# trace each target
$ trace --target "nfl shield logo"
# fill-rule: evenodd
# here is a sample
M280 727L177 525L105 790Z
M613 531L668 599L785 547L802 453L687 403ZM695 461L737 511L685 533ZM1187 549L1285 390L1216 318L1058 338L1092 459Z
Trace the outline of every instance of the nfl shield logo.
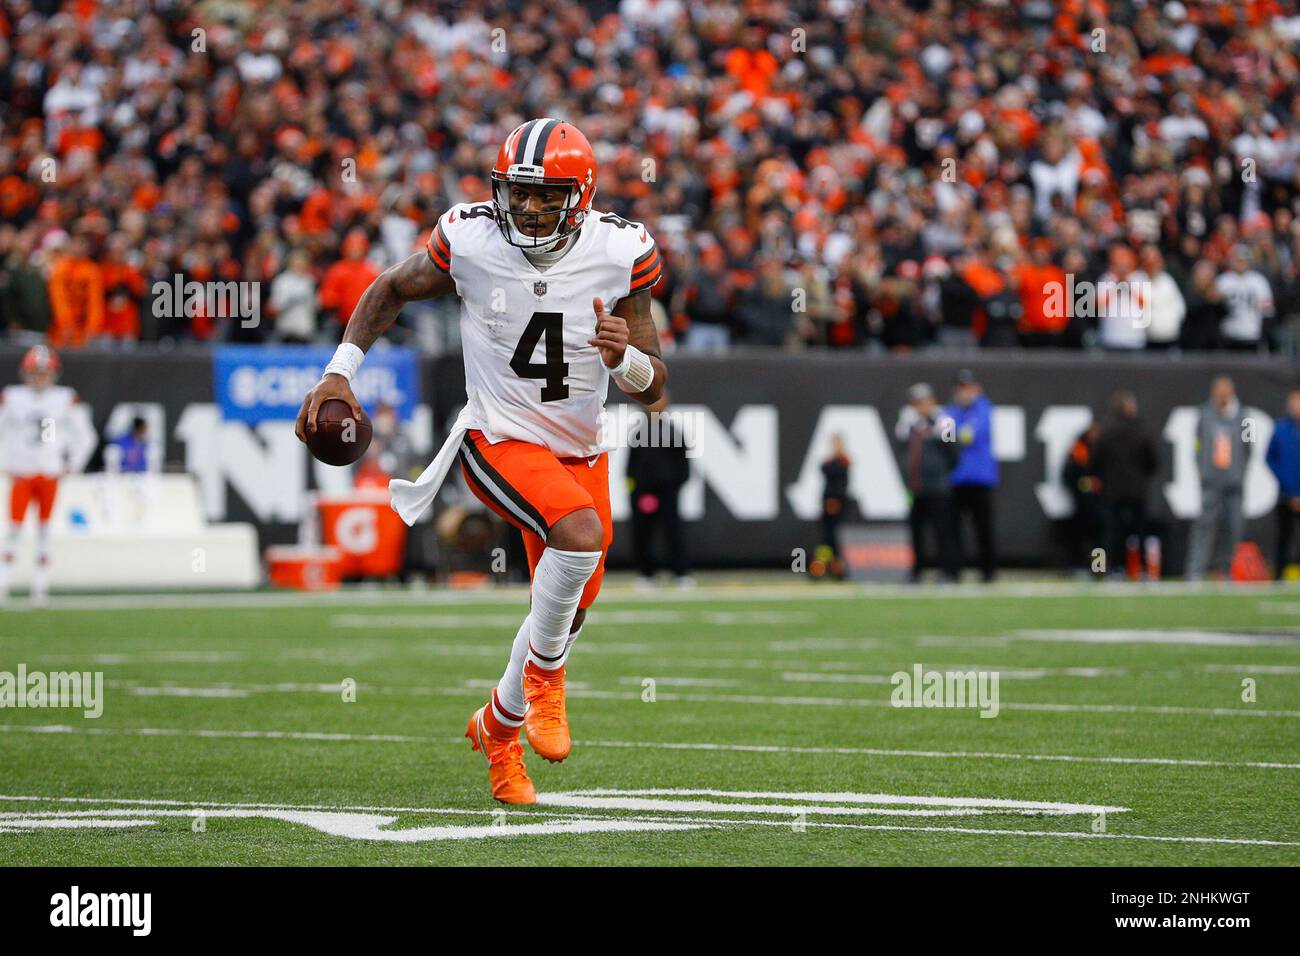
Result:
M544 280L535 282L533 287L534 295L539 298L543 297L547 291L547 284Z

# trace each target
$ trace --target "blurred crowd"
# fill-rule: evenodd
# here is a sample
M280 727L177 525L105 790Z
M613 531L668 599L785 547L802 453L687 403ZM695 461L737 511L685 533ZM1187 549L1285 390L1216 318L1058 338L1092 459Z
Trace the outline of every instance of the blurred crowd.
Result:
M519 121L552 114L578 124L598 150L597 207L647 224L665 250L667 280L654 289L664 341L704 350L736 344L888 350L941 346L1095 347L1120 349L1289 348L1300 314L1300 19L1296 0L1183 2L870 0L613 0L579 3L186 0L4 0L0 17L0 316L6 335L72 348L99 341L334 341L367 283L384 268L417 250L449 203L489 199L487 174L501 141ZM259 283L262 319L250 324L197 309L156 308L154 287L180 275L184 281ZM454 345L454 302L409 305L392 336L434 350ZM1101 295L1087 308L1061 308L1056 286L1136 282L1141 306Z

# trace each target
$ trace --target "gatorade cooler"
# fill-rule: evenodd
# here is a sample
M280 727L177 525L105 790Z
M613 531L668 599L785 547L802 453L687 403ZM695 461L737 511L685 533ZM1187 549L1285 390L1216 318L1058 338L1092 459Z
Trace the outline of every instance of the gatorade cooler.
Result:
M343 573L343 556L336 548L304 548L285 546L273 546L266 550L266 559L270 584L274 587L308 591L337 589L341 584Z

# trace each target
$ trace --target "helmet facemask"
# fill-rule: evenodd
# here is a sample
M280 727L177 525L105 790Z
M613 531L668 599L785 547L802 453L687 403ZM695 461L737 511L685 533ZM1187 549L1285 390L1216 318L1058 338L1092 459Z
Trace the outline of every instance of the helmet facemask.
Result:
M582 194L580 184L571 177L546 177L543 168L536 166L512 165L504 176L494 170L492 177L493 207L496 221L505 240L512 245L530 251L543 252L551 250L579 229L585 218L585 210L581 208ZM563 206L534 212L517 211L511 204L511 187L516 185L542 187L568 191ZM555 227L550 233L533 235L525 229L531 224L539 224L553 216L557 217Z
M58 377L60 366L58 358L47 346L38 345L31 348L20 363L20 377L24 384L38 391L42 391L54 384Z

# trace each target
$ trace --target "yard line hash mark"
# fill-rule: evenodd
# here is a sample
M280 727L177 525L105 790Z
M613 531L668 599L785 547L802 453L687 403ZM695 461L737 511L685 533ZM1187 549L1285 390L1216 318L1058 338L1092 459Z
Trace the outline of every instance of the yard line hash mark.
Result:
M1231 761L1208 759L1143 756L1099 756L967 751L937 751L876 748L692 742L577 740L575 746L590 747L807 755L868 756L944 759L1010 760L1135 765L1300 770L1300 764L1276 761ZM62 725L10 725L0 725L0 733L76 734L247 739L272 739L350 742L371 742L464 745L464 737L262 730L222 730L178 728L123 728Z

